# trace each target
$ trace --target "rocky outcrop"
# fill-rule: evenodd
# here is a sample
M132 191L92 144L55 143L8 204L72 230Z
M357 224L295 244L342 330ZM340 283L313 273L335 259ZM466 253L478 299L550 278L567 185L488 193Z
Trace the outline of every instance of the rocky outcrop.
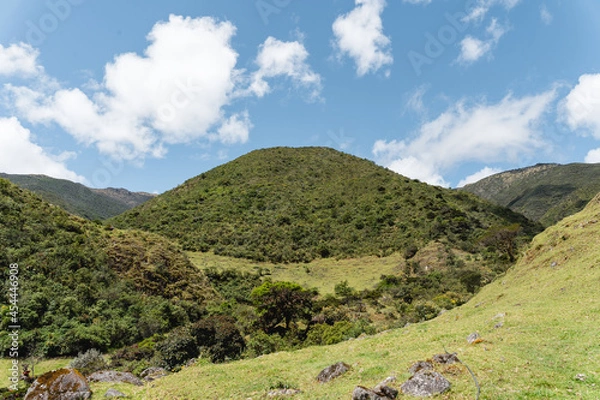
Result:
M166 369L158 367L150 367L141 372L140 376L146 381L152 381L163 377L168 375L168 371Z
M396 377L389 377L377 385L373 389L369 389L363 386L357 386L354 390L352 396L352 400L389 400L396 399L399 391L389 385L389 384L396 381Z
M322 383L328 382L342 375L352 368L347 364L342 362L337 363L332 365L322 370L317 377L317 380Z
M427 397L442 393L450 389L451 383L439 373L431 370L420 370L407 381L401 385L401 391L405 394L420 397Z
M42 375L36 379L27 392L24 399L27 400L86 400L90 398L92 394L90 388L86 379L78 370L64 368L58 370L49 372Z

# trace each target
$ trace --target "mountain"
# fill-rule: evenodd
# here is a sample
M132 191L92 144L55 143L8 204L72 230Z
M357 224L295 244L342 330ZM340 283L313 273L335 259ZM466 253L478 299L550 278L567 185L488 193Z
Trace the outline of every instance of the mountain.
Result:
M567 216L582 210L585 206L600 190L600 164L539 164L531 167L503 172L483 179L475 183L466 185L463 190L473 193L502 206L507 207L547 226L552 225Z
M502 207L493 205L471 194L434 187L406 178L369 161L328 148L313 147L297 148L280 147L254 151L189 180L177 187L108 221L119 228L136 228L162 234L180 242L187 251L213 251L217 254L270 262L307 262L317 258L345 258L366 255L384 256L399 251L406 252L407 258L431 241L445 242L451 247L475 252L479 242L490 230L519 225L523 231L522 237L536 233L539 227L522 216Z
M154 195L148 193L132 192L125 189L116 189L112 188L102 189L91 189L81 184L66 180L53 178L42 175L12 175L0 173L0 178L4 178L21 187L35 192L48 202L63 208L73 214L92 220L103 220L117 215L154 197Z
M20 355L35 352L45 356L73 355L90 348L109 349L131 344L158 333L163 333L177 326L196 320L203 311L205 300L214 299L214 293L203 273L194 267L178 245L158 235L137 231L120 231L73 215L54 205L49 204L33 193L0 178L0 263L3 267L0 279L9 283L9 275L17 275L19 284L17 294L11 297L8 292L1 300L0 345L7 345L9 326L15 322L27 328L21 334ZM9 304L18 305L18 314L10 316ZM18 263L17 273L10 273L8 267Z
M596 196L583 211L565 219L538 235L518 263L501 278L484 288L468 303L442 314L433 320L326 347L311 347L299 351L270 354L254 359L222 364L199 363L143 387L123 386L123 392L135 399L163 399L167 393L170 398L200 399L211 398L266 398L272 388L296 388L302 390L294 398L305 400L351 398L352 391L358 385L372 387L390 375L398 378L391 385L397 388L411 376L407 369L418 360L426 360L439 353L454 352L464 364L440 365L435 366L452 384L451 390L439 398L508 400L517 399L597 399L600 382L600 349L598 342L600 311L598 300L598 283L600 279L600 249L597 245L600 235L600 196ZM315 378L321 370L341 360L353 367L348 373L325 384L318 383ZM466 337L477 331L481 337L480 343L468 345ZM481 391L480 396L469 371L466 366L474 373ZM92 384L92 389L106 389L100 384Z

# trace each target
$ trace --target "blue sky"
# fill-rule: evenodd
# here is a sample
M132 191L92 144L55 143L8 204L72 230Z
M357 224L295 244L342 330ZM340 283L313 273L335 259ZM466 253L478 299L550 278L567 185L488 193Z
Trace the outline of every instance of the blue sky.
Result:
M0 6L0 171L10 173L40 173L74 180L96 187L122 187L138 191L163 192L204 171L256 149L277 146L329 146L371 160L407 176L441 186L455 187L496 172L546 162L600 162L600 4L595 0L273 0L168 1L60 0L36 1L4 0Z

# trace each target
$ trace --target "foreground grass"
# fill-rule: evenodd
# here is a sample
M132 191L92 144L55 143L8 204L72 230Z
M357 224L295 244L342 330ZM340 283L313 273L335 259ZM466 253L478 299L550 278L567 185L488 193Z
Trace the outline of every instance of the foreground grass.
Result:
M38 376L44 373L64 367L68 365L71 359L65 359L62 358L58 359L49 359L40 361L39 363L35 365L35 375ZM12 363L12 359L0 359L0 387L7 387L12 384L9 382L10 374L9 368L11 367ZM19 362L20 367L28 363L27 359L20 359Z
M382 274L399 274L405 263L404 259L400 254L396 253L386 257L369 256L351 259L345 259L337 260L333 258L318 259L308 263L301 263L279 264L254 262L249 260L215 255L214 253L188 252L187 254L192 263L199 269L216 268L220 270L227 269L233 269L246 272L257 272L259 269L269 274L274 281L288 281L295 282L306 288L317 288L321 294L330 294L334 292L335 285L346 280L350 286L358 290L371 289L378 283Z
M507 400L520 399L600 399L600 304L597 293L600 288L600 250L597 245L600 233L600 198L581 213L564 220L537 237L519 263L504 276L485 288L464 306L445 313L434 320L358 340L349 341L332 346L307 348L299 351L277 353L254 359L218 365L202 363L140 388L118 386L134 399L263 399L270 388L283 384L304 390L293 399L349 399L355 385L372 386L390 375L397 375L399 384L409 377L408 367L414 362L445 351L457 352L460 359L474 371L481 386L481 399ZM475 387L465 367L451 368L445 374L453 385L451 391L439 397L443 399L475 399ZM337 361L343 361L354 366L351 372L327 384L319 384L314 380L320 370ZM469 346L465 339L471 332L480 332L484 342ZM106 386L93 386L95 399L101 399ZM575 378L577 374L585 374L584 381Z

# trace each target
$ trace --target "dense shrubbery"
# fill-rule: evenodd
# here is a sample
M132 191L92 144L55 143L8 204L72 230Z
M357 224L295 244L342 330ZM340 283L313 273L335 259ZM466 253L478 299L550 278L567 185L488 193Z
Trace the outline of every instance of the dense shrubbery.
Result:
M80 353L77 357L70 362L70 367L76 369L80 372L85 376L89 375L95 372L107 369L108 365L103 356L101 352L93 348L88 350L84 353Z

